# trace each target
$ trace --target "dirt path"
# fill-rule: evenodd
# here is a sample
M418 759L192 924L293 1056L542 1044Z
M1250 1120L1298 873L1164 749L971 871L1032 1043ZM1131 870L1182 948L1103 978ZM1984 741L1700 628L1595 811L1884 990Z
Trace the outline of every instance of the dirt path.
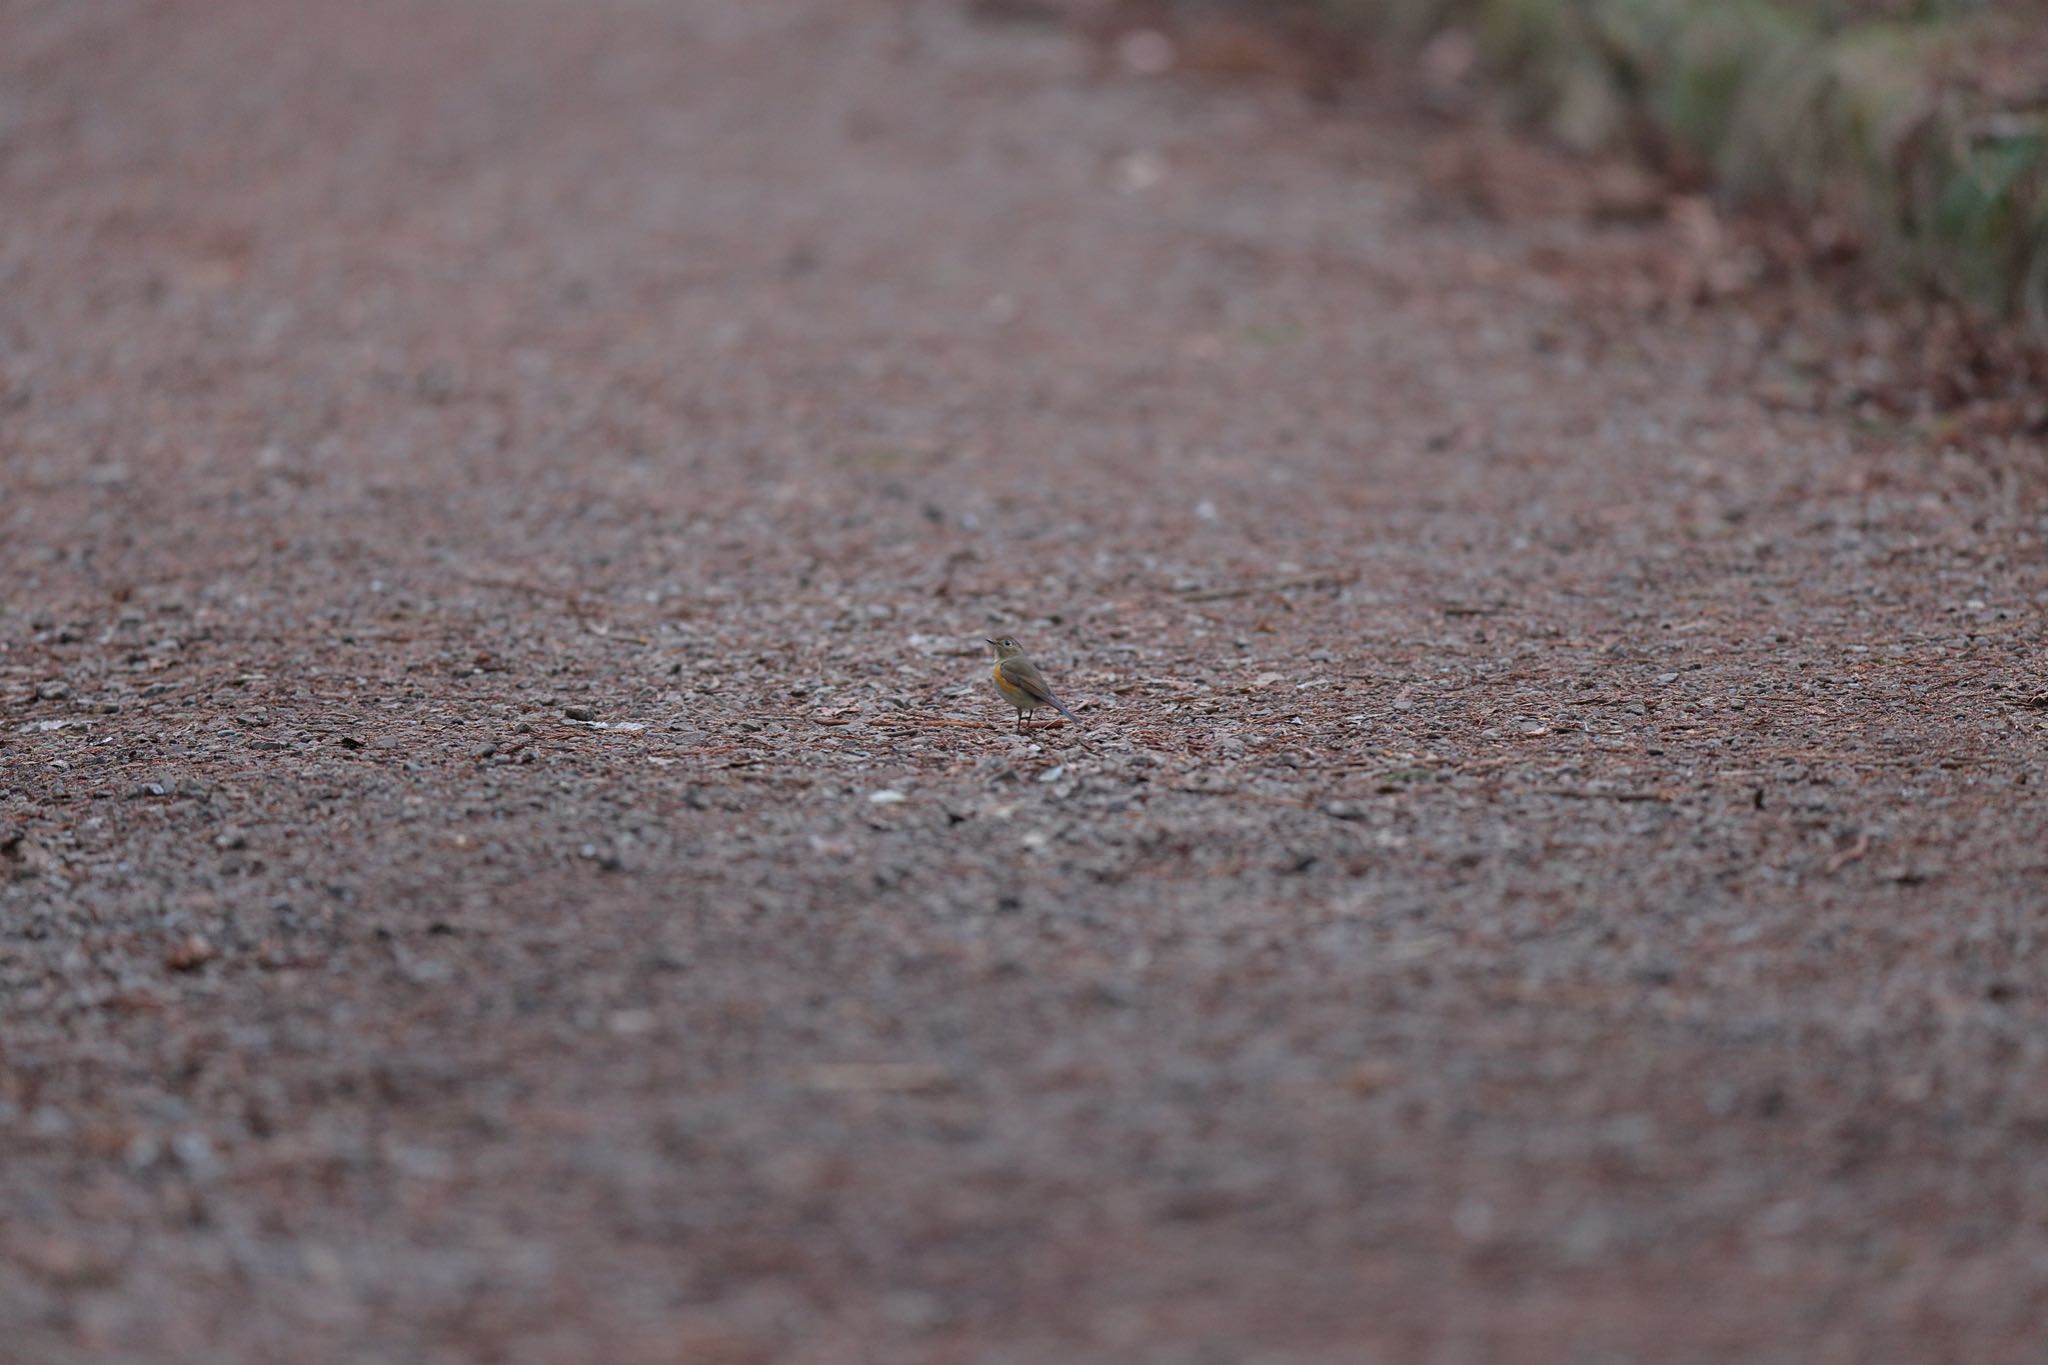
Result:
M1746 308L1646 312L1661 229L1461 212L1430 168L1442 129L1308 112L1283 93L1112 79L1050 28L966 22L951 4L25 0L0 21L0 1335L22 1361L2022 1361L2048 1321L2048 873L2041 484L2018 454L1946 451L1811 410L1813 358ZM984 680L980 638L1021 636L1082 718L1019 738Z

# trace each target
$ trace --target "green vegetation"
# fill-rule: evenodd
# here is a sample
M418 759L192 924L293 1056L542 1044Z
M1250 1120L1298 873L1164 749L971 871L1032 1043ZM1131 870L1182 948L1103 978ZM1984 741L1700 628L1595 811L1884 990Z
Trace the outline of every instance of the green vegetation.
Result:
M1489 70L1507 82L1523 113L1569 144L1585 149L1642 141L1705 171L1719 187L1738 195L1769 194L1836 215L1859 230L1885 267L1926 278L1951 294L2048 335L2048 58L2048 10L2031 3L1996 6L1966 0L1337 0L1321 0L1328 10L1388 41L1415 45L1452 26L1471 33Z

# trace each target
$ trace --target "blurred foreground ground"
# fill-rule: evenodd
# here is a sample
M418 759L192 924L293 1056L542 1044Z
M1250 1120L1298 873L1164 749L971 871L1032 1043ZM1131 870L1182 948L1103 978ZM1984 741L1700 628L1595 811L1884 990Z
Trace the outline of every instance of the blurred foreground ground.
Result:
M1315 112L1281 89L1199 89L1118 76L1055 27L965 19L953 4L101 0L0 10L0 1293L10 1361L2033 1361L2048 1317L2048 984L2041 450L1897 418L1869 396L1896 326L1720 248L1712 218L1587 212L1567 166L1400 115ZM1020 737L984 682L981 636L1020 635L1083 719Z

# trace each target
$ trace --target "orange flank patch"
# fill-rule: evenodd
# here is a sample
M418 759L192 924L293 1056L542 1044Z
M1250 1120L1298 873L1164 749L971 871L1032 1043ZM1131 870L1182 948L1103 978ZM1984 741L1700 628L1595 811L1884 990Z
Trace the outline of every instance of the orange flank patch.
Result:
M1014 705L1022 707L1034 704L1036 700L1027 689L1019 686L1006 677L999 662L992 672L993 679L1000 693Z

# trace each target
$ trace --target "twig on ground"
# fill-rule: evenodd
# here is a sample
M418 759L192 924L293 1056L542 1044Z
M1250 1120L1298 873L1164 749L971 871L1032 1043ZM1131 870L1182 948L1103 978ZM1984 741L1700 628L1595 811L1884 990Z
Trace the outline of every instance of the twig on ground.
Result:
M1621 789L1605 790L1559 786L1533 789L1534 794L1581 800L1608 800L1623 802L1669 803L1675 798L1670 793L1654 790Z
M1357 574L1323 572L1218 588L1180 591L1183 600L1194 603L1216 601L1269 592L1346 586L1356 580Z
M522 579L461 572L451 574L456 580L475 586L510 591L561 602L580 614L587 604L584 594L574 589L559 588Z
M1825 871L1829 876L1838 872L1845 866L1866 856L1870 850L1871 841L1867 833L1859 836L1852 846L1836 853L1826 862Z

